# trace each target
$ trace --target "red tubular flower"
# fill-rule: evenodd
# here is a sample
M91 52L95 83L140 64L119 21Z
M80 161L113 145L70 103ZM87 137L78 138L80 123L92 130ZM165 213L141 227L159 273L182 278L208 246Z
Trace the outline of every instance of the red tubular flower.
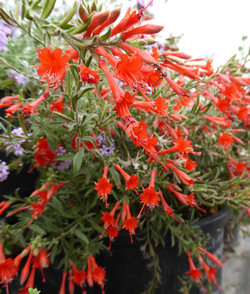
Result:
M72 270L69 270L68 286L68 289L70 294L74 294L74 284Z
M104 23L108 17L110 13L109 11L105 11L103 12L99 12L94 15L91 21L88 29L83 35L84 38L89 37L90 37L92 32L98 27Z
M52 188L48 191L47 198L48 199L50 199L57 190L64 186L64 184L62 181L61 183L57 184L59 185L53 184Z
M26 280L29 274L30 270L31 258L32 260L33 255L33 251L30 251L28 258L24 267L23 268L21 272L20 279L20 284L22 285Z
M229 128L230 126L230 121L228 121L226 117L215 117L206 115L205 118L209 121L213 122L213 123L221 125L222 127Z
M129 85L134 88L136 84L137 85L140 86L144 86L145 83L143 83L140 72L141 69L143 64L140 58L137 54L134 54L130 57L125 54L122 53L119 48L114 48L111 52L115 55L117 55L121 57L120 63L119 61L116 68L116 72L113 75L114 77L124 81Z
M87 263L87 281L89 286L92 287L93 287L93 276L90 262L90 258L88 258Z
M216 97L211 94L211 93L206 90L206 92L205 90L202 94L203 96L207 96L215 103L217 108L218 108L218 103L219 103L222 101L220 100Z
M185 53L181 52L164 51L163 51L162 54L162 56L169 56L169 55L183 59L189 59L193 57Z
M104 28L105 28L116 21L120 14L121 9L119 8L115 8L117 9L112 10L109 15L107 19L99 26L93 31L93 36L98 35L102 32Z
M165 78L169 85L177 95L182 96L190 97L189 96L191 95L186 91L185 91L182 89L181 88L177 83L168 77L166 76Z
M79 59L79 55L78 51L73 49L73 47L72 49L70 46L68 50L65 50L66 55L67 53L68 59L68 60L72 59L75 64Z
M122 213L121 217L123 221L126 217L126 213L127 209L126 205L127 205L126 201L124 199L123 204Z
M40 248L38 255L32 258L32 262L33 266L37 268L41 271L43 279L43 282L46 282L44 273L43 269L48 267L49 263L48 253L46 249L46 251L44 251L41 249Z
M100 56L102 56L106 59L107 59L108 62L116 71L117 65L119 61L117 58L105 51L105 50L102 46L98 46L96 49L96 53Z
M54 78L58 80L62 81L65 76L66 72L66 65L69 59L68 55L64 54L66 55L61 56L62 54L62 49L58 48L53 51L52 52L51 45L50 45L47 50L46 48L40 49L37 50L38 54L38 58L41 63L40 65L34 66L34 67L38 69L38 75L45 78L46 79Z
M109 227L113 225L115 221L115 220L113 216L110 212L105 212L103 213L102 211L103 217L102 215L101 219L104 224L103 226L105 230ZM103 235L102 233L101 237Z
M199 246L198 249L200 251L206 254L208 257L209 258L216 264L221 267L223 267L223 265L219 259L214 255L207 251L203 248Z
M120 45L122 49L130 51L131 53L135 53L136 52L144 63L150 65L156 64L155 63L155 61L153 57L146 51L129 45L125 42L122 42Z
M10 258L6 259L4 254L1 242L0 240L0 284L4 284L6 286L6 290L7 294L9 294L8 283L11 283L18 270L18 265L20 265L16 263L15 259L13 260Z
M170 60L165 60L162 64L161 62L161 66L169 68L174 70L181 74L190 78L191 79L199 79L198 76L198 72L199 72L198 68L191 68L180 65L169 61Z
M159 192L161 199L161 203L162 207L166 214L167 215L171 217L180 223L182 222L177 218L174 215L174 210L168 205L163 196L162 192Z
M98 62L98 66L103 70L106 76L112 92L113 93L113 97L115 101L115 103L119 102L124 95L123 92L119 86L116 82L112 75L110 73L107 67L106 61L104 60L99 60Z
M57 101L54 102L50 104L50 111L52 112L56 110L56 111L60 113L64 113L64 109L65 107L63 103L63 101L64 97L62 96L58 98Z
M111 37L117 34L127 30L134 25L139 22L142 16L143 16L143 12L147 9L148 5L149 7L153 1L154 0L151 0L147 6L145 8L141 9L136 13L136 11L133 11L130 15L130 6L128 9L125 15L121 21L112 29Z
M185 162L185 166L186 170L190 171L194 169L196 166L197 168L197 164L196 161L193 161L189 159Z
M59 294L65 294L65 284L67 275L67 271L63 271L62 278L61 286L59 292Z
M225 150L228 150L228 147L232 145L234 140L234 138L227 133L220 133L220 137L219 137L218 141L220 145L225 146Z
M111 247L111 244L118 235L119 231L118 230L118 223L120 216L120 214L118 214L115 222L114 225L113 225L109 228L107 230L108 236L109 234L110 243L108 249L108 251Z
M23 106L23 103L21 102L18 103L11 106L5 110L5 117L13 116L19 109L20 108Z
M164 156L169 153L175 152L190 153L194 153L198 155L200 155L201 154L193 151L193 146L191 145L191 141L188 140L183 138L182 136L181 136L176 139L175 146L172 147L166 150L163 150L160 152L162 156Z
M131 190L135 190L135 191L138 195L138 192L136 190L137 187L140 182L139 182L138 178L139 177L134 175L130 176L119 166L121 165L116 164L115 167L122 175L124 178L126 182L126 189Z
M206 274L206 277L208 282L212 281L218 289L220 291L221 291L220 287L217 284L218 279L216 277L217 269L215 267L211 268L204 262L202 262L202 265Z
M19 100L20 99L19 96L6 96L0 100L0 109L5 107L9 107L13 105L13 101L15 100Z
M191 186L194 182L194 180L185 173L176 168L171 164L170 163L166 163L166 166L173 170L175 173L180 179L183 183L191 188L194 188Z
M188 273L195 282L199 282L203 289L205 293L207 292L203 285L202 284L200 280L200 278L202 275L202 274L201 270L197 269L194 264L192 260L190 255L190 251L185 252L187 253L189 263L190 267L190 270L186 272L187 275Z
M29 226L33 221L33 220L38 218L38 216L42 214L44 210L44 202L42 201L37 202L39 203L35 203L33 202L31 203L31 207L30 207L32 210L32 216L30 222L26 225Z
M172 188L172 187L168 185L167 187L168 191L172 192L177 197L179 201L185 205L190 205L191 207L194 206L201 210L205 213L207 212L199 207L198 206L197 202L198 201L194 200L194 193L192 193L188 195L183 194L179 192L178 192Z
M127 203L126 206L127 219L124 220L122 224L126 231L127 230L128 230L130 235L131 243L133 243L132 234L135 234L135 230L138 226L137 224L138 220L134 217L131 217L129 206Z
M15 214L20 212L21 211L28 209L30 206L28 205L29 206L25 206L18 209L7 214L7 218L8 217L15 215ZM1 211L0 209L0 213L1 215Z
M129 19L130 15L130 7L129 7L125 15L121 21L113 28L111 33L111 37L123 31L124 28Z
M35 111L41 102L45 100L47 98L43 95L41 95L38 99L34 101L29 104L30 103L26 102L26 106L24 106L21 110L26 116L29 115Z
M243 172L247 169L247 164L243 162L237 162L230 156L228 156L228 158L230 161L228 162L233 168L238 175L241 176Z
M34 283L35 277L36 267L33 267L31 271L30 275L25 286L25 287L22 288L20 293L19 291L18 294L29 294L29 288L33 288L32 289L34 288Z
M84 65L82 61L81 60L80 72L80 76L82 81L91 84L98 84L99 82L99 78L98 73L97 75L98 70L91 70Z
M71 264L73 271L73 276L74 282L75 284L80 286L83 292L84 292L83 285L85 283L86 279L86 271L84 270L80 270L75 267L74 263L71 263Z
M91 255L90 254L89 259L91 262L93 270L93 278L96 283L101 287L102 293L104 292L104 284L106 273L106 272L102 267L98 266L93 256Z
M151 172L151 179L149 185L145 190L143 187L143 193L140 194L140 200L143 204L143 205L137 217L138 218L142 217L141 216L141 213L145 205L147 205L151 211L156 206L154 205L158 205L159 200L160 202L159 192L155 192L154 183L156 172L157 171L153 170Z
M105 202L106 209L108 206L107 200L108 198L108 193L109 195L112 191L113 184L109 183L109 179L107 179L108 167L104 167L103 171L103 175L102 178L98 179L98 183L95 182L96 187L94 188L101 197L100 199L103 199L103 202Z
M11 204L10 203L6 201L2 201L1 203L0 201L0 215L9 207L10 207Z
M124 33L122 37L123 42L132 36L142 34L144 35L147 34L151 35L154 34L158 33L165 27L163 26L151 24L148 24L141 26L130 30L125 32Z
M47 188L48 188L52 185L50 184L52 183L48 182L45 184L40 188L34 191L30 196L30 198L34 197L38 195L39 195L40 192L47 190ZM47 144L47 141L46 142ZM38 146L38 143L37 144Z

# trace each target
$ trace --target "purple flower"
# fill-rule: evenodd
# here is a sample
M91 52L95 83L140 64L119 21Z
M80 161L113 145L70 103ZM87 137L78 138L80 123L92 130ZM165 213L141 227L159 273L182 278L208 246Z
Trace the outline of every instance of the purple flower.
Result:
M5 150L8 151L10 149L12 149L12 151L16 156L20 156L24 154L23 153L24 149L21 146L21 144L26 140L18 140L18 143L15 144L9 141L6 141L7 146L6 146ZM11 134L13 134L19 136L25 135L23 133L23 131L21 127L18 128L13 130L12 129Z
M115 147L113 143L109 144L111 143L108 141L106 136L104 135L100 135L97 137L97 141L99 142L100 147L98 149L103 157L108 157L106 156L111 154L115 151ZM115 140L111 139L112 142L115 142L113 141Z
M51 164L52 167L57 169L58 170L62 170L69 169L69 168L71 164L72 160L68 160L66 161L56 161ZM62 155L67 152L66 151L61 145L59 148L59 150L56 150L56 154L58 155Z
M6 164L6 162L0 160L0 182L1 182L7 179L7 178L9 174L9 168Z
M23 75L16 72L16 71L12 69L8 70L10 71L10 74L8 75L10 78L14 78L15 79L17 84L20 85L27 83L29 81L29 77L27 77Z

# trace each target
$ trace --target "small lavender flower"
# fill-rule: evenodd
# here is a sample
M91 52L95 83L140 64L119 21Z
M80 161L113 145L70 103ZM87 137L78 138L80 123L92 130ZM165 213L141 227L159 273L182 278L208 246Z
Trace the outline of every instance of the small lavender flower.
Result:
M107 155L109 155L113 153L114 153L115 149L115 147L113 143L108 142L107 137L104 135L99 135L97 138L97 140L99 144L99 146L101 146L102 147L98 147L98 149L102 155L102 156L107 157ZM115 142L113 141L115 140L111 139L112 142Z
M6 162L0 160L0 182L1 182L7 179L7 178L9 174L9 168L6 164Z
M21 146L21 144L26 140L19 140L18 143L20 144L15 144L9 141L6 141L7 146L6 146L5 150L7 151L12 148L13 151L16 156L20 156L24 154L23 153L24 149ZM23 133L23 131L21 127L18 128L11 131L11 134L19 136L25 135Z
M29 81L29 77L28 77L16 72L16 71L12 69L8 70L10 71L10 74L7 75L11 78L14 78L15 79L17 84L20 85L27 83Z
M71 164L72 160L68 160L66 161L56 161L51 164L52 167L57 169L58 170L64 170L69 169L69 168ZM66 151L61 145L59 148L59 150L56 150L56 154L58 155L62 155L67 152Z

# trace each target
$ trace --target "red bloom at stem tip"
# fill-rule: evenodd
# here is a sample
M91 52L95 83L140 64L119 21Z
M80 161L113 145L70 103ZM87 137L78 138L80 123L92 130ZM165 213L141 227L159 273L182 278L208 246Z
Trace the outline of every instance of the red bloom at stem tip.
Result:
M67 275L67 271L63 271L62 278L61 286L59 292L59 294L65 294L65 284Z
M127 219L124 220L122 224L126 231L127 230L128 230L130 235L131 243L133 243L132 234L135 234L135 229L138 227L137 223L138 221L135 217L131 217L129 206L130 205L126 204L126 209Z
M66 65L69 59L68 55L66 54L62 56L62 49L58 48L53 51L52 52L51 45L50 45L47 50L46 48L40 49L37 50L38 54L38 58L41 64L34 67L38 69L38 75L42 77L43 77L49 81L52 78L56 80L62 81L65 76L66 72Z
M108 194L110 194L112 190L113 184L109 183L109 179L107 179L107 177L108 167L104 167L103 172L103 177L98 179L98 183L95 182L96 187L94 188L101 197L100 199L103 199L103 203L104 201L106 205L106 209L108 206L107 200L108 198Z
M131 190L136 190L134 191L138 194L137 190L136 189L138 185L140 182L138 178L138 176L132 175L130 176L117 164L116 163L115 167L122 175L124 178L126 182L126 189Z
M189 274L192 279L196 282L199 282L203 289L205 293L207 292L203 285L202 284L200 280L200 278L202 275L202 274L201 270L197 269L194 264L192 260L190 255L190 251L185 252L187 253L189 264L190 266L190 270L185 273L188 274Z
M63 101L64 97L62 96L58 98L55 102L51 103L51 104L50 108L51 112L55 111L55 110L60 113L64 113L64 109L65 107L63 103Z
M11 283L18 270L18 265L20 264L17 264L15 259L13 260L10 258L6 259L4 254L1 242L0 240L0 284L4 284L5 287L6 285L6 290L7 294L9 294L8 285L8 283Z
M84 65L82 61L81 60L80 72L80 76L82 81L91 84L98 84L99 82L99 76L97 74L98 70L91 70Z
M143 205L137 217L138 218L142 217L141 216L141 213L145 205L151 210L156 206L154 205L158 205L159 200L160 202L159 192L155 192L154 184L154 180L156 175L156 171L152 169L151 174L151 179L149 185L146 189L142 188L143 189L143 193L140 194L140 200L143 204Z

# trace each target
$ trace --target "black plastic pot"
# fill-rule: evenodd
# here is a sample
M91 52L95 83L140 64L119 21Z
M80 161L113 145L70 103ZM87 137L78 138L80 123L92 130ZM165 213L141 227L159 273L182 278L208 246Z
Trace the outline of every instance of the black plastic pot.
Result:
M112 257L106 254L103 266L104 265L107 272L107 281L105 285L105 291L109 294L128 294L126 293L137 294L144 292L148 283L152 278L152 273L147 268L147 263L151 261L143 259L143 254L139 247L146 242L139 241L134 237L134 243L130 244L129 234L119 235L111 247ZM155 294L164 294L169 293L174 294L178 294L181 284L177 277L178 275L183 276L189 269L189 264L186 254L182 254L178 257L178 244L171 248L171 241L170 236L167 236L165 240L165 247L159 245L155 250L159 258L159 264L161 269L162 281L162 285L155 289ZM219 258L222 259L224 234L224 226L229 220L232 209L225 207L216 214L208 217L197 222L197 225L200 226L204 233L210 234L211 238L207 245L207 250ZM189 294L197 294L202 293L199 288L193 288ZM222 268L218 268L217 278L221 281L222 272ZM218 294L220 292L216 289L214 293ZM95 293L99 294L100 292Z
M96 258L97 264L105 267L106 273L105 294L139 294L143 292L151 280L153 276L152 272L147 267L151 260L144 258L141 246L145 244L145 234L140 233L133 236L133 242L131 245L129 233L120 231L119 235L111 245L111 251L106 251ZM158 255L162 278L162 285L155 289L155 294L178 294L181 286L177 276L183 276L189 269L189 264L186 254L182 254L178 257L178 244L171 248L171 240L169 235L165 240L165 248L160 245L154 249ZM199 221L196 223L203 230L204 234L209 233L211 237L206 249L220 259L222 259L224 234L224 226L229 220L231 213L230 208L225 207L216 214ZM51 294L55 294L59 292L62 275L62 270L55 270L55 266L51 266L45 270L46 283L42 283L42 278L40 273L36 273L35 285L42 293ZM101 288L96 284L93 288L86 287L87 294L101 294ZM19 279L17 278L10 286L11 294L18 294ZM193 287L190 294L199 294L203 293L199 289ZM218 267L217 277L220 282L222 271ZM75 290L75 294L81 294L80 288L76 285ZM215 289L214 294L219 294L219 290ZM107 246L109 241L107 240Z

